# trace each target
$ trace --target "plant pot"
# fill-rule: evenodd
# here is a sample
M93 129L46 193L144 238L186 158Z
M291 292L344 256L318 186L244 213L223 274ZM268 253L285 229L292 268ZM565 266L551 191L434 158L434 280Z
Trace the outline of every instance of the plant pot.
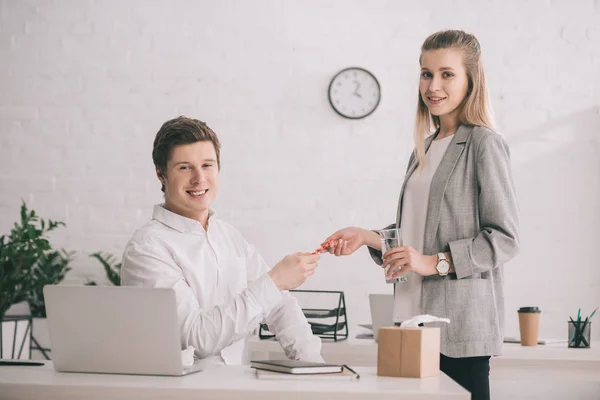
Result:
M1 358L8 359L30 359L31 327L29 326L30 320L30 316L28 304L25 301L14 305L8 309L4 316L0 317L1 323Z

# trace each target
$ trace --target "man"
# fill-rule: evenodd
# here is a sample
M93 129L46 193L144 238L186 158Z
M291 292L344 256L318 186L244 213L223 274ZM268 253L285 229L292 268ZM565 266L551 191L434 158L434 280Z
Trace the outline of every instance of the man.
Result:
M164 123L155 137L152 156L165 199L164 204L155 206L152 219L134 234L124 251L121 273L122 285L173 288L176 294L178 318L182 348L195 347L195 356L213 363L240 364L244 361L245 338L261 322L266 322L279 341L288 358L322 363L320 339L312 335L311 329L296 301L287 291L301 285L317 266L319 254L298 253L287 256L270 269L255 248L247 242L235 228L218 218L210 208L217 194L220 163L220 145L216 134L202 121L181 116Z

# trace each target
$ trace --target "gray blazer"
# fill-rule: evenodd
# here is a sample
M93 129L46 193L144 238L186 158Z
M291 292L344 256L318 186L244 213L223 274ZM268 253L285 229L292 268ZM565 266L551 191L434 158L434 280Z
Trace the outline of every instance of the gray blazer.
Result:
M492 356L501 354L504 331L504 317L503 264L515 256L518 251L518 206L509 161L509 148L502 136L485 127L460 125L431 181L424 237L423 254L430 255L450 251L456 272L443 277L438 275L424 277L422 285L422 313L451 319L451 324L440 323L430 324L441 328L441 353L450 357ZM414 152L411 157L400 196L396 223L390 226L400 226L403 195L406 182L418 165ZM381 252L368 248L374 261L381 265ZM427 150L434 138L433 134L425 143Z

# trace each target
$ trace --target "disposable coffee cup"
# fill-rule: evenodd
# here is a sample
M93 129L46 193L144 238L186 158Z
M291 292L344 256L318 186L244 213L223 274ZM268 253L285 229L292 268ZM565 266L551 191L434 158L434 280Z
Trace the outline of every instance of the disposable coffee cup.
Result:
M537 346L539 331L539 325L541 310L537 307L522 307L518 310L521 344L523 346Z

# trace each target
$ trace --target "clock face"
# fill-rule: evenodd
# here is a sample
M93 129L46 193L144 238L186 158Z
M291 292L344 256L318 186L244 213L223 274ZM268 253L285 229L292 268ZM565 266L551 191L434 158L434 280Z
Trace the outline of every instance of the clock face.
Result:
M363 118L369 115L375 110L379 103L380 99L380 86L378 81L372 74L364 69L356 67L352 67L343 70L336 74L332 80L329 87L329 101L334 110L340 115L346 118L355 119Z

